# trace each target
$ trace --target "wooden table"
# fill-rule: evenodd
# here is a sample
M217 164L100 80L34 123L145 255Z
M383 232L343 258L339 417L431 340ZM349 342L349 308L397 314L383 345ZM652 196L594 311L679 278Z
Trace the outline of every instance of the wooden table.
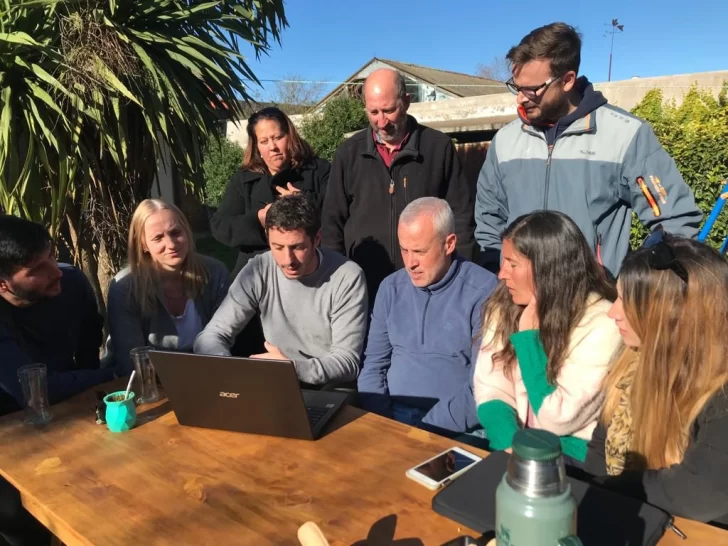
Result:
M54 407L54 420L45 428L25 427L17 414L0 419L0 473L21 491L25 507L68 546L229 545L297 544L297 527L309 520L317 523L333 545L438 545L463 534L477 534L431 511L432 492L405 477L405 470L455 444L450 440L348 407L337 416L322 439L311 442L180 427L167 401L141 407L137 427L128 433L114 434L94 422L95 395L91 392ZM659 545L728 544L728 534L702 524L681 520L677 523L690 539L685 542L669 531Z

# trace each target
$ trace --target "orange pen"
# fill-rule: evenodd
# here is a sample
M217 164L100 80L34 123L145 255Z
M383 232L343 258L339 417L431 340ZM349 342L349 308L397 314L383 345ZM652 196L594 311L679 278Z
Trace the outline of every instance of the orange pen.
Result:
M655 216L658 217L661 215L661 212L658 204L644 180L642 176L638 176L636 179L637 184L639 185L642 192L645 196L652 209Z

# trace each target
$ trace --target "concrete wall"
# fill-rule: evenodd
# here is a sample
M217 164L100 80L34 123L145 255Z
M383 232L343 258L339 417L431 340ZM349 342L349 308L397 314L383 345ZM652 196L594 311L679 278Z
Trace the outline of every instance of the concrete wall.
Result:
M248 138L246 130L247 128L247 120L242 120L238 121L228 121L226 125L226 136L228 139L237 143L243 148L247 147Z
M475 97L457 98L440 102L411 104L409 112L421 122L448 133L481 130L496 129L516 117L516 106L515 97L510 93L502 93ZM710 90L716 97L720 91L724 81L728 82L728 70L722 71L634 79L595 84L595 88L601 91L607 98L611 104L630 110L640 102L648 91L655 88L661 88L666 99L674 100L678 105L693 84L697 84L702 90Z
M601 91L608 99L610 103L627 110L634 108L644 97L648 91L657 88L661 88L665 99L673 100L680 105L684 96L694 84L703 90L710 91L717 97L721 90L724 82L728 82L728 70L718 71L647 78L634 78L627 80L595 84L595 88Z

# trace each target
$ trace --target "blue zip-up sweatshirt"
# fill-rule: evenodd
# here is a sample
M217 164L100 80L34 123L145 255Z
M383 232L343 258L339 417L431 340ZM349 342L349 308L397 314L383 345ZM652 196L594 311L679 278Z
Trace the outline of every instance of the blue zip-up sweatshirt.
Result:
M497 279L492 273L456 255L444 279L423 289L414 286L406 270L401 269L387 277L382 283L376 296L363 366L358 381L361 405L366 409L391 417L390 401L394 400L429 410L422 423L455 432L466 432L479 426L472 389L472 375L480 345L477 339L480 330L482 305L497 285Z

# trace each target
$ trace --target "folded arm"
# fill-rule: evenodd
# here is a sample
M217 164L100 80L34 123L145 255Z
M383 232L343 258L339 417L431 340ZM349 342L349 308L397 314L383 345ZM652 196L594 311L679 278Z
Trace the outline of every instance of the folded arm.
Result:
M571 435L597 420L603 398L602 381L607 372L614 352L620 343L619 333L611 319L604 315L595 318L590 328L574 343L561 368L555 385L549 384L546 374L546 356L537 330L529 330L513 334L511 338L516 352L517 358L530 403L542 427L560 436Z
M635 212L644 226L651 230L659 223L671 234L688 238L696 236L703 217L702 213L696 205L693 193L682 177L674 161L661 145L649 123L644 123L637 132L625 155L622 174L623 178L622 185L626 200L630 202ZM643 189L637 182L637 177L642 177L652 201L645 194Z

